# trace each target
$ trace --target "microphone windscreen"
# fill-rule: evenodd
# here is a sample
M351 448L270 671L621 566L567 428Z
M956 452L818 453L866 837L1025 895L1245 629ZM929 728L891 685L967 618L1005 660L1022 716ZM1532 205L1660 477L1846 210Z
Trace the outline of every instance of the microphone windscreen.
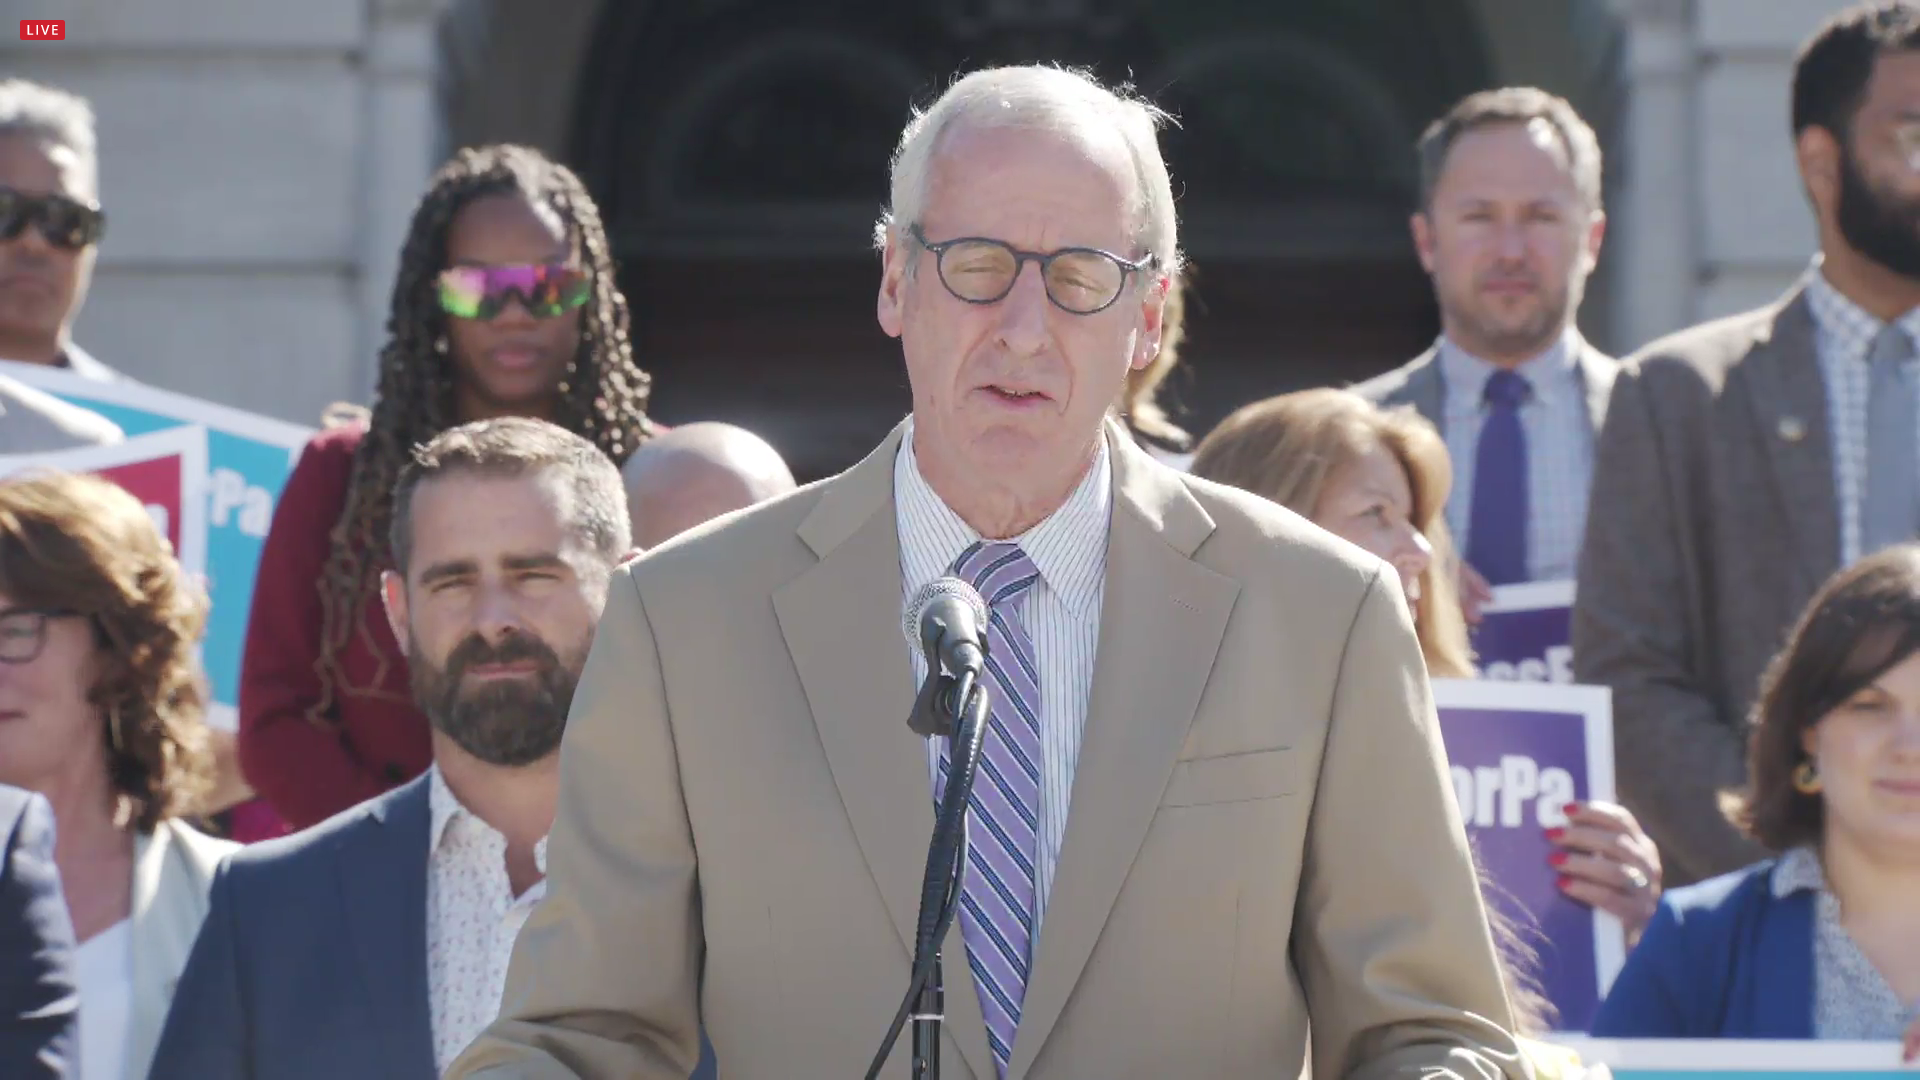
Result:
M905 609L902 625L903 634L912 648L921 649L925 647L922 637L922 622L929 608L943 599L949 599L963 604L973 612L975 619L974 626L983 630L988 621L988 609L983 597L971 584L960 578L952 576L944 576L929 583L916 593Z

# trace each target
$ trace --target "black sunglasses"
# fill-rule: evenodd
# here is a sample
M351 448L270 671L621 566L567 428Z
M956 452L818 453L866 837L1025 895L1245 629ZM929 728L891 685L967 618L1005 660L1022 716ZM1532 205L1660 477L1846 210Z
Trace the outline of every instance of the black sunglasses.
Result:
M1157 256L1150 253L1135 262L1095 248L1068 247L1049 253L1022 251L1001 240L978 237L963 237L935 243L929 241L917 223L908 228L913 239L935 256L939 277L951 295L969 304L984 305L999 302L1009 294L1028 260L1039 264L1046 295L1057 307L1076 315L1092 315L1106 309L1118 299L1131 275L1157 265Z
M31 195L6 187L0 187L0 240L10 241L20 236L29 225L35 226L50 245L68 251L78 250L98 242L104 233L105 215L101 209L61 195Z

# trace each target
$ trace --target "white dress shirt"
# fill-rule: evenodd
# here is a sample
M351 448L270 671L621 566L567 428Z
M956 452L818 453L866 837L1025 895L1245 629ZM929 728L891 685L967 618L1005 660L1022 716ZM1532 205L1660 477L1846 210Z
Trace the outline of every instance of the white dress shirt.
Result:
M442 1072L498 1014L511 953L518 932L547 889L544 877L519 898L513 897L506 867L507 838L459 803L436 767L431 767L429 785L430 820L427 901L428 981L436 1068ZM546 865L546 839L536 846L536 863L544 876Z
M1571 580L1575 575L1584 529L1593 468L1594 438L1585 385L1576 361L1584 344L1570 328L1553 347L1516 369L1531 384L1532 396L1518 410L1527 445L1528 485L1527 562L1530 581ZM1479 437L1487 411L1483 391L1495 367L1443 338L1437 352L1445 392L1444 437L1455 476L1445 515L1460 552L1467 551Z
M1874 340L1886 325L1832 287L1820 270L1821 260L1817 255L1805 277L1805 291L1814 320L1816 350L1827 395L1835 490L1838 501L1842 566L1861 557L1862 534L1861 517L1868 458L1868 401L1872 379L1870 356ZM1903 314L1896 322L1920 345L1920 307ZM1920 455L1920 433L1916 433L1915 453ZM1920 395L1920 378L1909 381Z
M75 954L75 973L80 1002L79 1021L79 1076L88 1080L119 1080L125 1075L133 994L133 956L132 919L124 919L79 945Z
M1040 579L1024 597L1024 624L1032 639L1040 675L1040 732L1042 751L1033 933L1036 942L1064 835L1074 775L1092 683L1103 598L1107 543L1112 510L1112 486L1109 453L1103 434L1094 463L1064 504L1042 522L1015 540L1039 570ZM904 605L926 584L944 575L968 546L981 539L928 485L917 466L910 422L895 461L894 485ZM929 740L929 783L937 782L939 754L945 739ZM917 689L927 674L924 658L910 645L913 686Z

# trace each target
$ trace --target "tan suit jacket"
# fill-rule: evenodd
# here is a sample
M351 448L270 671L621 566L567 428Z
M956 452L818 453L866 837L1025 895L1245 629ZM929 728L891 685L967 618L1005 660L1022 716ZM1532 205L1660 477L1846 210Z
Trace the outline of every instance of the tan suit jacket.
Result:
M1069 820L1008 1076L1052 1079L1297 1077L1311 1023L1317 1076L1518 1076L1509 1009L1446 769L1418 645L1390 569L1267 501L1171 471L1110 427L1115 493L1099 651ZM918 893L933 816L925 746L905 725L915 686L899 626L902 584L891 480L899 430L849 473L695 532L618 573L562 744L560 808L549 848L550 891L519 938L499 1019L451 1069L450 1077L686 1078L698 1058L703 1021L726 1080L821 1080L862 1075L905 989ZM990 1080L995 1073L957 922L947 940L944 1076ZM905 1076L908 1040L903 1036L886 1075Z
M1734 870L1764 854L1727 822L1717 807L1717 792L1744 784L1749 711L1763 670L1816 588L1840 566L1840 539L1827 397L1809 307L1798 289L1773 305L1692 328L1651 344L1627 362L1619 377L1600 441L1572 625L1577 681L1612 687L1619 796L1661 848L1669 885L1682 884Z

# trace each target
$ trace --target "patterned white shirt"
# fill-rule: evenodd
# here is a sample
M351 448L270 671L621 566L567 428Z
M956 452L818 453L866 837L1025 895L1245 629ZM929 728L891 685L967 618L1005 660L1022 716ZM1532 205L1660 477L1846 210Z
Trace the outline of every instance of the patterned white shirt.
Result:
M1920 1001L1904 1003L1843 926L1839 901L1829 889L1819 857L1810 847L1797 847L1781 856L1773 872L1771 891L1777 899L1801 890L1815 892L1814 983L1814 1037L1821 1039L1858 1040L1897 1040L1920 1015Z
M519 898L513 897L506 867L506 838L459 802L437 769L429 768L430 820L427 901L428 984L436 1068L442 1072L498 1014L511 952L518 932L546 890L544 877ZM544 876L546 865L546 839L536 845L536 863Z
M1554 346L1516 369L1531 385L1532 395L1519 409L1528 452L1528 575L1534 581L1571 580L1575 575L1584 529L1593 468L1594 440L1584 380L1577 362L1583 343L1571 327ZM1479 435L1488 409L1483 400L1486 384L1496 365L1468 353L1443 336L1437 350L1445 394L1443 433L1453 468L1454 482L1446 509L1446 520L1461 553L1467 550Z
M1862 534L1861 518L1868 453L1868 402L1871 385L1871 351L1874 340L1886 325L1832 287L1820 269L1822 259L1816 256L1804 280L1805 292L1815 324L1816 350L1827 395L1835 491L1837 495L1842 565L1851 564L1861 556ZM1920 307L1898 318L1899 325L1920 344ZM1920 405L1920 379L1909 379ZM1920 433L1916 433L1915 453L1920 456ZM1919 361L1909 359L1908 367Z
M1090 696L1104 592L1107 543L1112 510L1110 454L1103 436L1094 463L1064 504L1045 520L1015 539L1042 575L1025 597L1024 622L1033 642L1040 675L1040 730L1042 750L1033 936L1036 943L1064 836L1073 780ZM922 587L946 573L968 546L982 538L931 489L917 467L910 422L895 461L894 484L904 606ZM929 740L929 784L937 782L939 753L944 739ZM911 645L913 687L918 688L926 674L925 660Z

